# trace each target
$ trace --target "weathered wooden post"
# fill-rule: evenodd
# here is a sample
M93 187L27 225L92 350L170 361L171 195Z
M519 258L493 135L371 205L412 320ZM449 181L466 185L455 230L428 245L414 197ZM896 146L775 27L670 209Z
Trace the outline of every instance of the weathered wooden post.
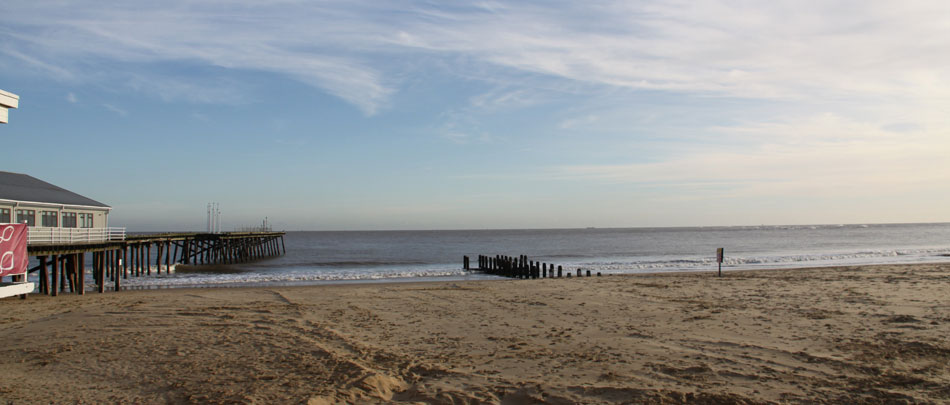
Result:
M128 246L123 244L122 251L121 263L122 271L122 278L127 279L128 277L129 264L128 261L129 257L128 252Z
M579 267L577 270L577 277L582 277L582 271Z
M66 292L67 282L69 287L70 292L74 291L73 276L72 277L73 271L72 267L73 265L74 256L70 254L60 257L62 268L60 274L60 292Z
M98 268L93 271L97 272L99 280L98 287L98 293L105 293L105 263L106 265L105 256L105 251L97 252L97 257L96 264Z
M118 252L119 251L114 251L113 260L114 285L114 289L116 292L120 291L120 279L122 278L118 273L119 269L122 265L122 261Z
M162 266L161 267L162 262L161 257L162 259L162 250L163 246L160 240L155 242L157 252L155 257L156 261L156 274L161 274Z
M590 270L586 270L586 276L589 277L591 276L591 272Z
M562 266L558 265L557 268L557 276L558 278L562 277Z
M77 276L78 281L77 282L79 293L80 295L84 295L85 274L84 261L84 254L85 253L81 252L77 254L77 258L76 262L77 270L78 275Z
M721 271L724 258L724 248L718 248L717 251L717 256L718 268L719 268L718 272L718 276L721 277L722 275L722 271Z
M58 255L51 255L52 263L51 282L51 286L50 295L55 296L59 295L58 294L59 265L59 259Z
M467 256L463 256L463 268L465 271L469 271L469 257Z
M40 273L39 288L41 294L48 294L49 290L48 280L47 261L47 257L45 256L38 257L40 269Z

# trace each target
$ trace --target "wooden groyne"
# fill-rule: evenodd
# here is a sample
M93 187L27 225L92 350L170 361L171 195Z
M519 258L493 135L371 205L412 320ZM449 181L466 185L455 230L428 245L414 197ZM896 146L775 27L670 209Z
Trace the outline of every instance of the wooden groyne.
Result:
M160 275L163 270L169 274L175 265L234 264L285 254L284 232L231 232L227 233L173 233L138 235L129 235L122 241L109 241L93 243L28 245L27 251L39 264L28 271L38 273L40 293L54 296L67 292L85 294L85 276L90 272L98 292L104 292L107 286L116 291L120 291L122 281L132 277L150 276L154 272ZM92 255L91 269L86 269L86 254Z
M463 270L478 271L489 274L512 278L525 279L551 278L570 277L572 276L570 269L565 273L561 265L549 264L530 260L527 255L512 256L498 255L494 256L478 255L477 262L478 267L473 269L468 256L463 256ZM582 277L584 273L579 267L576 271L576 277ZM591 271L586 269L586 276L591 277ZM602 276L599 272L595 275Z

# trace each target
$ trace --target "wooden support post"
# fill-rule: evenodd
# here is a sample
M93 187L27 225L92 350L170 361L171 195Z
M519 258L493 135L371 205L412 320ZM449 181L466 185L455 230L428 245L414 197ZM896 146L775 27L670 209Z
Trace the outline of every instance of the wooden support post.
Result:
M165 243L165 258L166 274L170 274L170 268L171 264L170 262L171 254L170 256L171 250L171 244L170 240L166 240Z
M122 261L121 265L122 269L122 278L127 280L128 276L129 264L128 260L129 258L129 252L128 245L123 245L122 250Z
M159 241L160 242L155 242L157 252L156 255L156 274L161 274L161 264L162 250L163 246L161 242Z
M96 270L99 275L99 279L98 290L99 293L104 293L105 291L105 252L97 252L97 256L98 258L97 263L98 269Z
M116 292L120 291L120 281L122 277L119 276L118 271L121 266L119 262L119 256L118 251L113 251L114 253L113 257L114 273L114 289Z
M77 259L76 258L77 276L77 283L78 291L80 295L84 295L85 291L84 289L85 283L85 279L84 252L76 253Z
M67 283L68 283L70 292L74 291L73 280L72 275L73 271L72 267L74 258L73 255L64 255L61 259L62 267L60 277L60 292L65 292Z
M558 278L562 277L562 266L558 265L560 266L557 266L557 276Z
M39 256L38 258L40 270L39 279L39 289L41 294L48 294L49 290L48 280L47 261L47 256Z
M93 251L91 254L92 264L91 262L92 267L92 271L93 281L97 288L100 283L98 268L98 252Z
M52 296L58 296L58 288L59 268L58 264L59 260L58 256L54 254L55 255L51 255L52 266L51 277L51 288L49 292Z
M190 244L189 240L185 238L182 242L182 249L181 258L180 262L183 264L190 264L188 259L189 253L188 249Z
M586 275L587 277L591 277L591 272L590 270L586 270Z
M69 286L69 292L73 293L78 291L78 287L76 285L76 255L71 253L68 257L66 265L68 270L67 278Z
M581 277L582 275L582 271L579 267L577 270L577 277Z
M151 258L151 242L147 242L145 245L145 258L146 274L150 276L151 274L151 268L150 264Z

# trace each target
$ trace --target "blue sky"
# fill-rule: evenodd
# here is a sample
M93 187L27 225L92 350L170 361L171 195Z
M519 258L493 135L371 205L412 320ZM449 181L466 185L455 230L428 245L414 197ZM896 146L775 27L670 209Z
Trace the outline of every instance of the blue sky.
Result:
M9 0L0 5L0 88L21 96L20 107L0 129L3 150L0 170L26 173L114 206L109 224L136 230L203 230L208 202L220 203L224 229L259 223L265 216L279 229L439 229L731 225L950 221L950 31L950 3L939 1L732 1L450 2L428 1L112 1L78 2Z

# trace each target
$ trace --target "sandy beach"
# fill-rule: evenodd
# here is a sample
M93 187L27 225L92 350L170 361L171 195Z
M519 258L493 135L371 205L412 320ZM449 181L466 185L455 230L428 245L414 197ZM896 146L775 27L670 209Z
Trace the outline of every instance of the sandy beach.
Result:
M162 290L0 300L3 382L0 386L0 403L18 403L450 403L950 403L950 263L728 272L721 279L709 272L562 279Z

